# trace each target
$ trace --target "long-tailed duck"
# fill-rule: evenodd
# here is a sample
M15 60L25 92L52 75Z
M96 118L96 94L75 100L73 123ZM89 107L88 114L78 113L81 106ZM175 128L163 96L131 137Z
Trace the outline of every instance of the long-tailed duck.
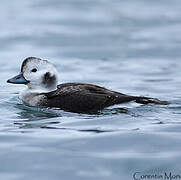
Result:
M109 90L103 87L91 84L81 83L66 83L57 85L58 80L57 71L55 67L51 63L46 60L34 57L28 57L23 61L20 74L12 78L7 81L9 83L19 84L23 84L28 85L26 89L20 93L19 97L24 103L30 106L49 107L55 107L67 111L81 113L87 113L97 111L116 104L125 103L132 101L135 101L136 103L145 104L151 103L156 104L166 105L169 103L166 101L160 101L159 99L146 97L132 96Z

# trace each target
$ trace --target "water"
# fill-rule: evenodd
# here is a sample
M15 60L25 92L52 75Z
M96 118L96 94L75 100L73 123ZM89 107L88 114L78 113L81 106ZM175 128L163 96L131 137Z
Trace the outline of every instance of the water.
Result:
M1 48L0 53L0 66L1 70L0 87L0 161L0 177L4 180L34 180L38 179L47 180L51 179L58 180L82 180L92 179L107 180L114 180L118 179L131 180L135 172L141 172L141 174L162 174L166 173L180 174L181 123L180 119L181 109L181 70L180 52L181 40L180 31L181 27L180 12L181 0L154 0L150 1L140 0L109 1L105 0L60 0L40 0L22 1L14 0L10 2L2 0L0 8L0 22L1 26L0 41ZM103 111L97 114L79 114L49 109L31 108L24 105L18 100L18 92L22 90L25 86L7 84L6 80L19 72L22 60L29 56L35 56L50 60L58 67L60 82L83 82L92 83L125 93L135 95L143 95L167 100L171 102L169 106L125 104ZM118 109L118 107L126 108L128 112Z

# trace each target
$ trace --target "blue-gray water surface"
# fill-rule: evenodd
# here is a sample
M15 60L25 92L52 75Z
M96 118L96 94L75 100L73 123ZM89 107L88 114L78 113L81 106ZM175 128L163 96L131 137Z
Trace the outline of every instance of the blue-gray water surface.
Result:
M2 0L0 7L0 67L1 71L0 90L0 179L5 180L61 180L132 180L135 172L141 172L135 175L138 180L143 175L161 175L165 173L176 175L181 174L180 166L181 154L181 62L181 0L133 0L111 0L54 0L8 1ZM96 114L77 114L54 109L26 107L18 98L18 94L25 86L8 84L5 81L19 72L22 60L29 56L35 56L49 60L56 65L59 75L59 82L83 82L92 83L127 94L148 96L170 101L170 105L163 106L159 105L139 105L132 103L109 108ZM120 107L128 109L128 111L121 110Z

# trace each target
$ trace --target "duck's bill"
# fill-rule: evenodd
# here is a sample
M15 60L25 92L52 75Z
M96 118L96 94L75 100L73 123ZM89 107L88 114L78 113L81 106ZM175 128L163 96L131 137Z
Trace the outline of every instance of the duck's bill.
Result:
M26 84L30 82L28 81L24 78L22 73L18 75L8 80L7 79L7 83L20 84Z

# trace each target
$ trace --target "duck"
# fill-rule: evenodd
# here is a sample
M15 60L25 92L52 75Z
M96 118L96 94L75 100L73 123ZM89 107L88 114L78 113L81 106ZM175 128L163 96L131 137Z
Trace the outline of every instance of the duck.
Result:
M19 97L25 105L36 107L41 107L58 108L65 111L77 113L85 113L96 112L108 107L118 104L133 102L141 104L153 104L166 105L170 102L160 100L156 98L153 98L141 96L133 96L110 90L104 87L99 86L94 84L74 82L58 84L58 73L54 65L47 60L42 59L35 57L28 57L22 62L20 74L12 78L7 80L7 83L19 84L23 84L27 86L23 91L19 93Z

